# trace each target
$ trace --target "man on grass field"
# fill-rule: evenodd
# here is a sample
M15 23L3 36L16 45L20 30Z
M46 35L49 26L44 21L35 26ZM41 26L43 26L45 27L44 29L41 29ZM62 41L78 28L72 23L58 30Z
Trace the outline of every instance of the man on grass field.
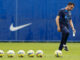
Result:
M61 42L59 48L60 51L62 51L63 47L65 51L69 51L67 45L66 44L69 34L69 27L70 25L74 33L76 32L75 27L74 29L73 23L71 17L71 11L74 7L75 6L74 3L69 2L67 6L66 7L61 9L59 12L57 17L56 18L57 29L59 33L60 31L62 35Z

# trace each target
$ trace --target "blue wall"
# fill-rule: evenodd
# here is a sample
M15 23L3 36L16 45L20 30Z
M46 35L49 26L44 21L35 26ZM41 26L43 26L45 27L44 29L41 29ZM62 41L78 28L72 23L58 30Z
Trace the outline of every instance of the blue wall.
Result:
M73 11L72 12L72 16L73 22L77 32L76 35L76 37L73 37L72 35L72 31L70 27L70 32L69 41L80 41L80 0L0 0L0 41L59 41L61 36L60 33L57 32L57 28L56 26L55 19L59 10L62 8L64 8L66 6L68 2L72 2L75 3L75 7ZM28 23L32 23L32 25L26 27L16 31L10 31L10 25L12 24L12 22L15 27L18 26L23 25Z

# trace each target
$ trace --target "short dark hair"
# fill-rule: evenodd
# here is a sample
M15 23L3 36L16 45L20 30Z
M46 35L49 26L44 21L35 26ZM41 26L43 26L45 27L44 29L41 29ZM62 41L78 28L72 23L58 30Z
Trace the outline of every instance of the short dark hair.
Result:
M75 4L71 2L69 2L68 5L72 5L75 6Z

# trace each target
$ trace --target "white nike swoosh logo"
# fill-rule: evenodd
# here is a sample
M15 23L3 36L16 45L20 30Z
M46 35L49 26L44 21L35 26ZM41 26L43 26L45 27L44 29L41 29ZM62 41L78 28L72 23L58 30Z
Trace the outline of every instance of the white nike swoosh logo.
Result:
M10 29L10 31L16 31L28 26L32 24L33 23L27 23L29 24L25 24L20 26L14 27L13 24L11 24Z

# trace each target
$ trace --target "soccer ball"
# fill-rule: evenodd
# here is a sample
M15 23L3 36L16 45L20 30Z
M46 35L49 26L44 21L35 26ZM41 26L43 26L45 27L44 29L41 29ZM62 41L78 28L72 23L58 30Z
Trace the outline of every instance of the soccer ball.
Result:
M58 57L62 57L62 51L58 50L56 51L55 52L55 56Z
M43 51L42 50L38 50L36 53L36 56L39 57L43 57Z
M3 57L4 55L4 51L2 50L0 50L0 57Z
M9 50L8 53L7 51L8 57L14 57L15 53L13 50Z
M33 50L29 50L27 53L29 57L34 57L34 51Z
M18 53L19 58L20 57L24 57L25 55L25 51L23 50L19 50Z

